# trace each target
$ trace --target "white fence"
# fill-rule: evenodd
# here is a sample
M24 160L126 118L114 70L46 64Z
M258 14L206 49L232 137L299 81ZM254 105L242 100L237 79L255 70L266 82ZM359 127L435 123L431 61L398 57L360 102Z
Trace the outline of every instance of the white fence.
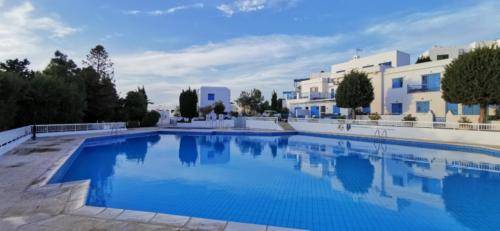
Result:
M36 133L65 133L84 132L118 130L126 129L126 123L122 122L116 122L114 123L92 123L70 124L56 124L40 125L36 125Z
M468 130L485 131L500 131L500 124L490 123L458 123L436 122L414 121L402 121L380 120L348 120L326 119L308 119L290 118L288 122L305 122L314 123L337 124L343 124L360 125L375 126L398 127L423 128L442 129Z
M32 127L30 126L24 126L26 127L22 127L6 131L0 132L0 156L15 147L19 144L25 141L31 137L31 131Z

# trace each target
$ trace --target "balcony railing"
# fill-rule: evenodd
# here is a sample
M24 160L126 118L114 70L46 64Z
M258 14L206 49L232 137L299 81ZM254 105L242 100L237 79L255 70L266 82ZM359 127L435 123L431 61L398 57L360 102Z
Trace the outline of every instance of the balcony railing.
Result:
M407 91L408 93L423 92L428 92L439 91L440 89L440 87L438 86L430 86L425 84L415 85L409 85L411 84L407 85Z

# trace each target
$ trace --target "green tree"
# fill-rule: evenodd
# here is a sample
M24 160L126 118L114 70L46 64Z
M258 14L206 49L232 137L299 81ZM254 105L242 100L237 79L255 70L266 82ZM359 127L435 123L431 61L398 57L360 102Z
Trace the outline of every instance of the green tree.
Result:
M274 91L272 92L271 103L271 110L273 110L279 112L278 103L278 99L276 91Z
M144 117L142 121L142 126L147 127L151 127L156 126L156 125L158 122L160 117L161 117L160 113L154 110L150 111L149 111Z
M0 130L4 130L12 128L15 126L15 121L18 114L21 109L20 101L24 96L25 93L28 86L28 82L20 77L16 73L0 71Z
M479 104L480 108L480 114L478 122L483 123L487 122L487 108L489 104L496 104L500 103L500 48L496 46L492 47L484 47L478 48L460 56L456 59L446 66L444 76L442 80L442 89L443 93L442 98L446 101L452 103L459 103L467 105Z
M416 62L416 64L428 62L431 62L432 61L429 56L422 56L418 57L418 58Z
M181 95L180 93L179 99L180 113L182 117L190 119L189 120L191 123L191 119L197 116L197 107L198 99L197 94L195 89L191 90L189 87L187 90L182 90Z
M34 73L31 69L30 71L28 67L31 63L26 59L21 60L17 59L9 59L11 60L7 60L3 63L0 63L0 71L15 73L19 74L19 76L25 79L30 79L33 77Z
M236 101L240 108L242 108L244 112L244 114L249 114L253 115L257 112L261 110L260 109L264 100L264 98L262 95L261 91L257 89L252 89L250 92L242 91L238 99Z
M260 103L257 109L258 114L259 113L263 113L266 110L271 110L271 104L270 106L269 101L266 100L266 101Z
M218 101L214 104L213 109L214 112L217 116L224 113L225 109L225 107L222 101Z
M199 111L201 115L206 116L212 112L213 110L213 109L212 105L210 105L203 107L199 108Z
M105 121L110 121L117 117L115 114L119 113L119 97L116 90L113 78L114 74L113 64L110 59L108 53L102 45L97 45L96 47L92 48L83 63L88 66L82 71L82 78L85 79L88 107L85 113L84 120L88 122Z
M147 113L147 107L148 105L147 96L144 88L139 88L135 91L129 91L126 96L124 106L125 112L127 116L127 120L132 121L142 121L142 120Z
M339 107L347 108L351 108L352 118L355 119L356 117L355 112L356 108L369 106L374 99L373 87L366 73L356 71L352 71L344 76L344 78L337 88L336 102Z

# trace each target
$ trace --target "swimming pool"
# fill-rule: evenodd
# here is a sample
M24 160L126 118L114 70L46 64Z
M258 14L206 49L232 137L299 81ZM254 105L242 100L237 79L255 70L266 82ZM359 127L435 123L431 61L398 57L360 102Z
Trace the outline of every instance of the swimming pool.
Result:
M496 151L462 147L411 142L387 141L304 134L288 135L257 134L191 133L162 132L130 136L92 139L86 141L50 182L64 182L87 179L91 179L87 205L146 211L259 224L316 230L500 230L500 153Z

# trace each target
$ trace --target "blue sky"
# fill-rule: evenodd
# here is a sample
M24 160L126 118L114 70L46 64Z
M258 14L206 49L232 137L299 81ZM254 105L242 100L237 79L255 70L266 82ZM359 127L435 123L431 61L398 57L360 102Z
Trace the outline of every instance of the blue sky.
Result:
M107 48L115 64L117 89L123 94L143 84L156 107L172 107L177 103L180 90L189 86L197 88L201 85L219 85L231 87L233 99L243 90L258 88L264 91L266 98L270 98L270 92L274 89L279 92L292 88L294 78L305 77L307 73L328 70L331 64L348 60L353 56L357 47L362 49L361 56L396 49L409 52L414 58L433 45L460 45L474 41L500 38L500 1L477 0L449 1L436 0L382 1L330 0L152 0L40 0L34 1L12 0L0 0L0 59L29 57L33 68L40 69L44 67L55 50L59 49L79 63L91 47L101 43Z

